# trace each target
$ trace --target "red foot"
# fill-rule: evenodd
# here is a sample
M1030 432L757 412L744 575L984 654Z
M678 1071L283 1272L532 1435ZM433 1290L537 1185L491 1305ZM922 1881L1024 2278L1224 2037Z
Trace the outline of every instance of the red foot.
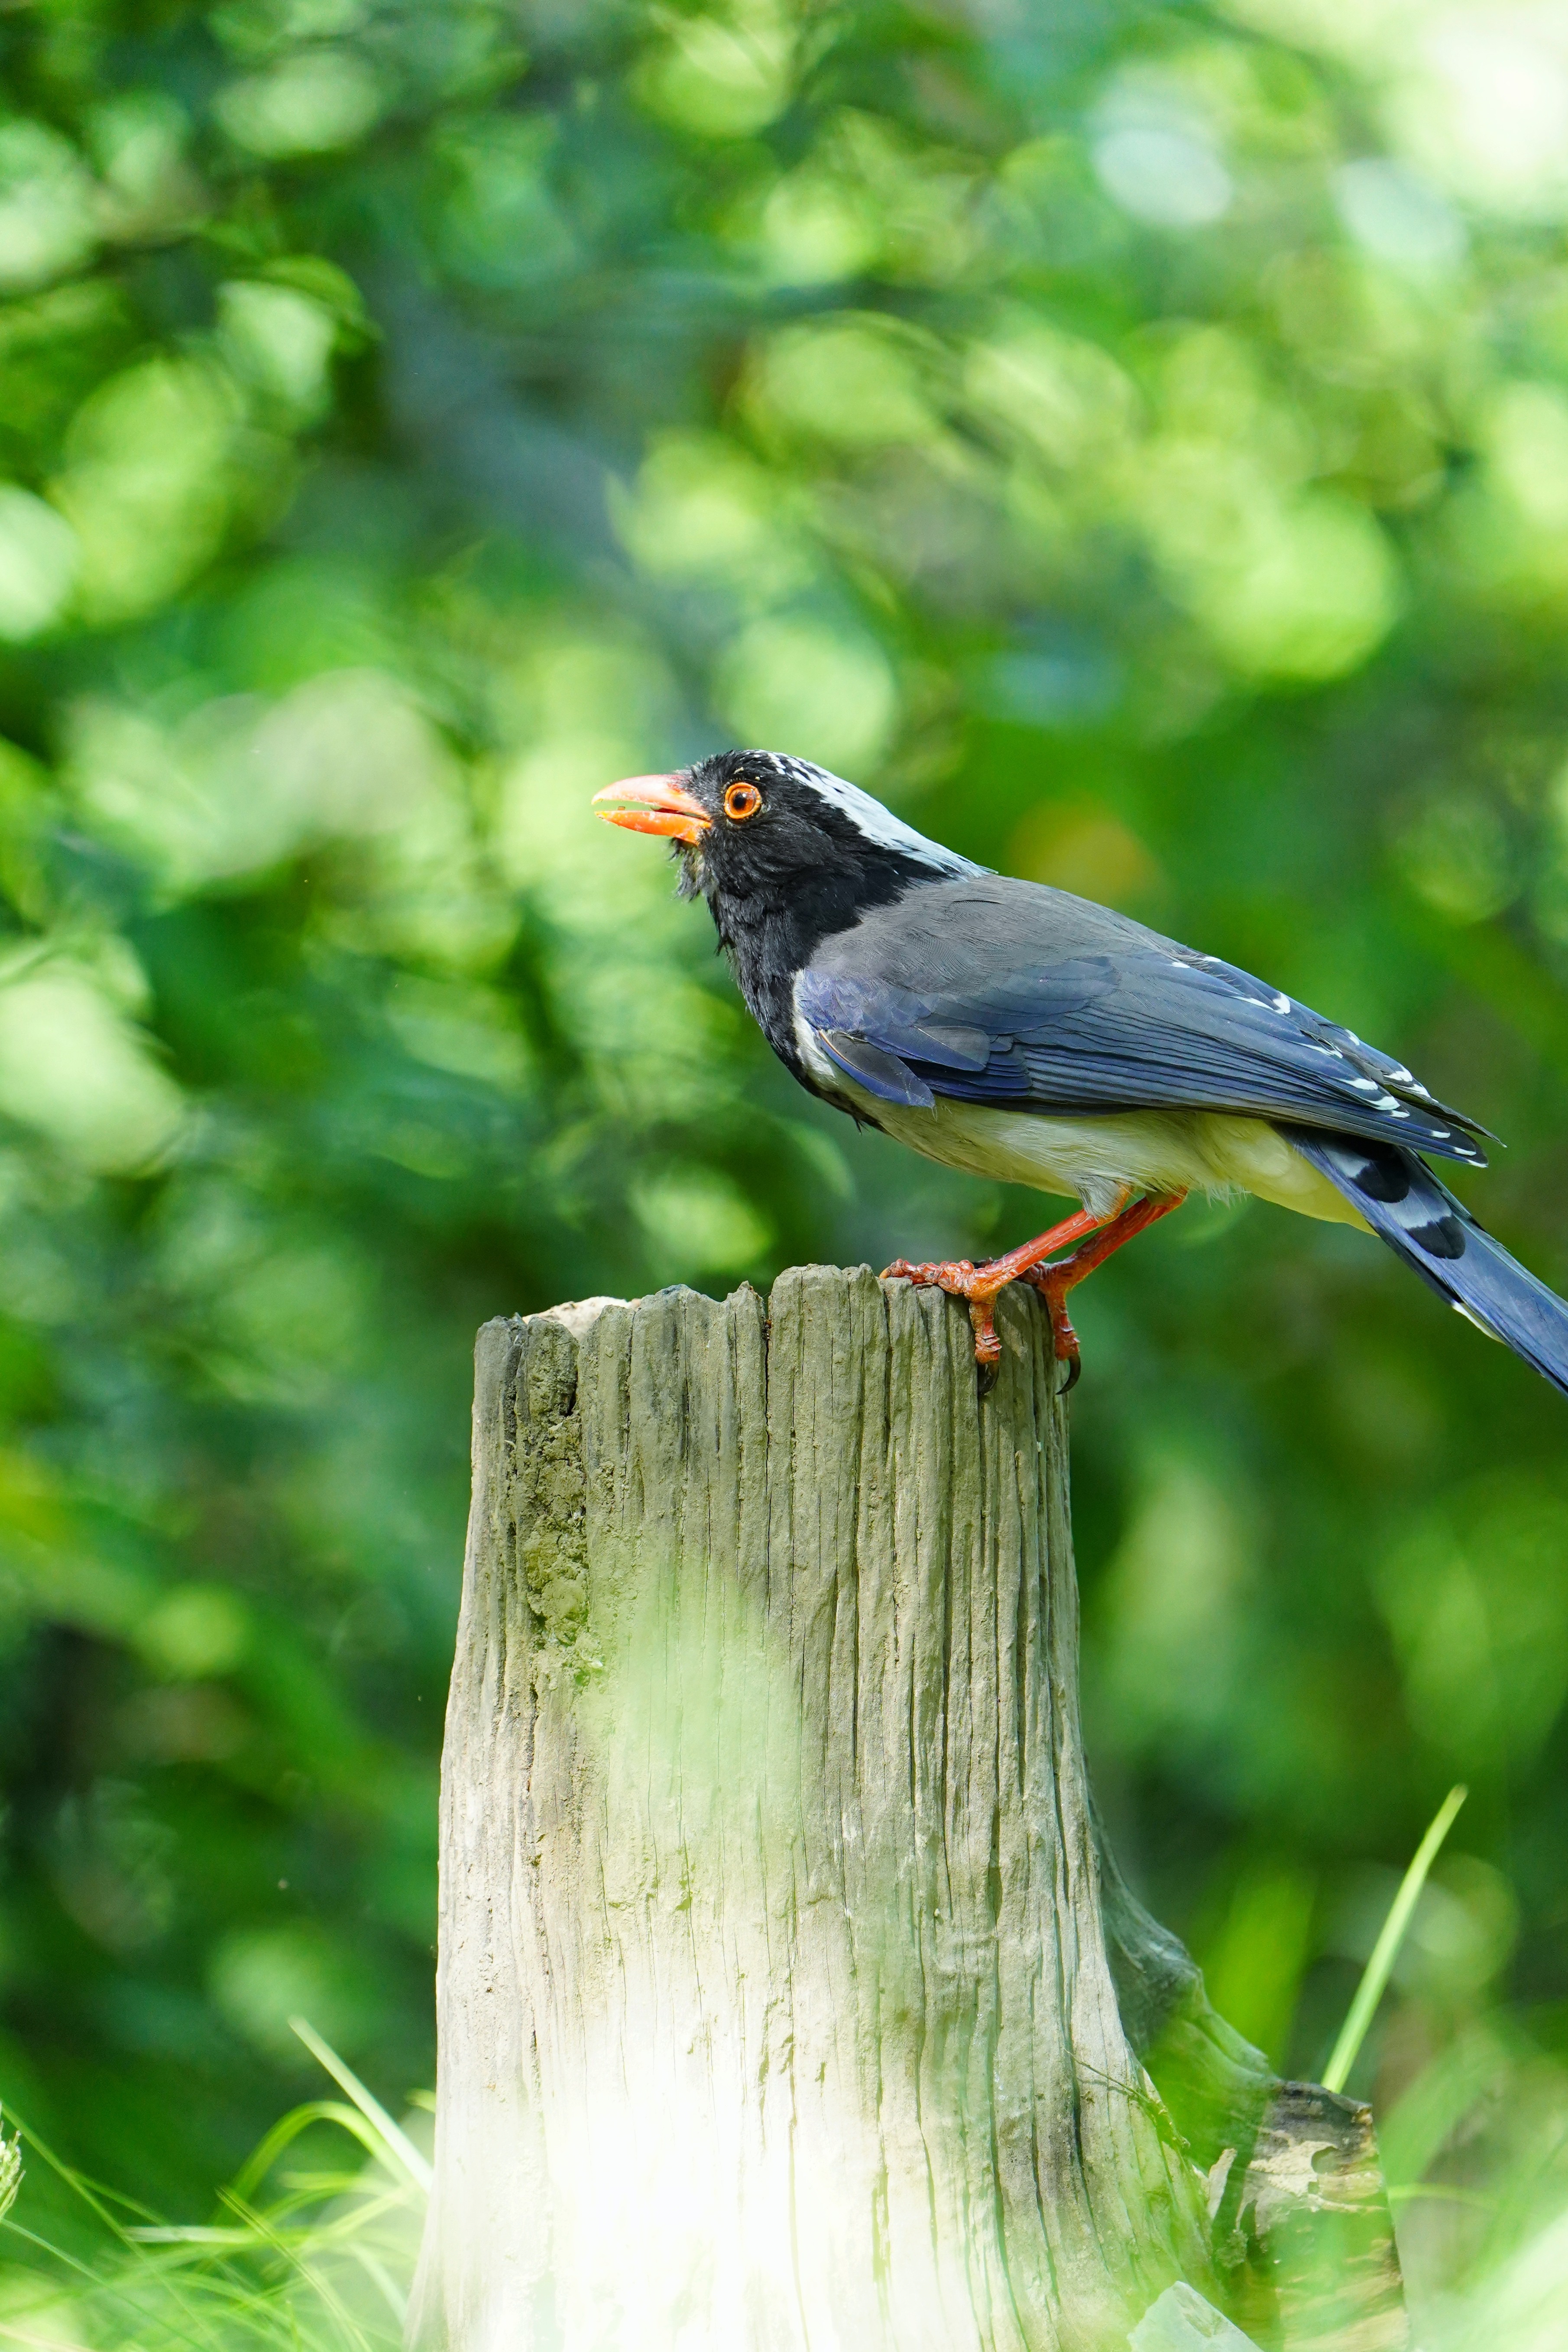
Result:
M914 1263L899 1257L883 1270L881 1279L906 1279L917 1285L940 1286L952 1296L968 1296L966 1286L978 1271L973 1263L968 1260Z
M1078 1339L1066 1307L1066 1293L1134 1234L1180 1204L1185 1193L1147 1196L1127 1205L1124 1201L1109 1219L1098 1219L1084 1210L1043 1236L978 1267L967 1259L914 1264L900 1258L884 1269L883 1279L900 1278L937 1287L967 1302L974 1335L974 1351L984 1395L994 1383L1002 1351L994 1319L995 1299L1010 1281L1026 1280L1047 1302L1056 1359L1070 1367L1061 1392L1073 1388L1082 1369ZM1047 1264L1050 1251L1069 1241L1079 1244L1067 1257Z
M1058 1393L1066 1394L1076 1385L1081 1372L1081 1358L1079 1339L1064 1302L1068 1285L1055 1278L1073 1262L1069 1259L1028 1269L1020 1279L1026 1281L1046 1302L1051 1327L1055 1359L1070 1368Z
M938 1286L950 1296L963 1298L968 1304L974 1338L975 1360L979 1366L998 1365L1001 1358L1001 1342L994 1326L994 1300L1010 1276L995 1278L995 1266L990 1264L977 1267L968 1260L915 1263L898 1258L884 1269L882 1279L903 1278L916 1285Z

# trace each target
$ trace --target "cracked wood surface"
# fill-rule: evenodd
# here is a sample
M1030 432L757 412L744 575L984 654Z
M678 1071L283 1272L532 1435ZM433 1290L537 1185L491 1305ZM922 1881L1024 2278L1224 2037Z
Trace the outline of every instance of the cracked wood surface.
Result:
M443 1773L437 2180L409 2328L419 2352L1101 2352L1179 2275L1217 2296L1206 2203L1215 2147L1237 2147L1238 2190L1279 2084L1207 2006L1191 1960L1134 1901L1097 1844L1081 1752L1065 1417L1038 1303L1005 1296L1002 1379L980 1405L967 1318L939 1294L832 1268L798 1270L722 1304L680 1290L488 1324L477 1346L473 1505ZM1259 2212L1231 2195L1222 2243L1239 2248Z

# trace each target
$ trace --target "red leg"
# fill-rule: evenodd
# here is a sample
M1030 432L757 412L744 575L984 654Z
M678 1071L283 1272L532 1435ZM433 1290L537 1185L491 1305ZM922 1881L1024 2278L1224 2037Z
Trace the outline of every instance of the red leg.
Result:
M994 1326L994 1300L1007 1284L1019 1278L1039 1279L1035 1271L1052 1251L1092 1234L1108 1220L1082 1209L1048 1232L978 1268L970 1261L931 1262L915 1265L900 1258L884 1269L883 1278L903 1278L918 1284L931 1285L968 1302L975 1337L975 1360L982 1366L994 1366L1000 1360L1001 1346ZM1111 1216L1115 1220L1124 1213L1125 1192Z
M1154 1222L1179 1207L1186 1197L1185 1192L1146 1196L1121 1209L1115 1217L1064 1259L1050 1265L1033 1265L1023 1276L1045 1297L1050 1314L1056 1357L1072 1366L1063 1391L1076 1384L1080 1367L1079 1342L1066 1308L1066 1294L1118 1249Z

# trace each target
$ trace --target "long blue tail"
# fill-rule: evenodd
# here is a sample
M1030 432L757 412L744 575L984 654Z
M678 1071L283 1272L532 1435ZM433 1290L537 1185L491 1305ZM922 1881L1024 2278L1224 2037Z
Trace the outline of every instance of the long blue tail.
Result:
M1279 1129L1297 1151L1329 1178L1394 1252L1443 1297L1489 1335L1503 1342L1562 1391L1568 1394L1568 1305L1510 1255L1413 1151L1399 1147L1292 1127Z

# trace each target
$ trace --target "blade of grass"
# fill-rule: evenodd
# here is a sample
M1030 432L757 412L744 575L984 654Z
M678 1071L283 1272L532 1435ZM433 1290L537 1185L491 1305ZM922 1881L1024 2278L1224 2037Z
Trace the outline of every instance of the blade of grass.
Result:
M0 2352L83 2352L110 2341L144 2352L395 2352L402 2311L398 2273L408 2247L408 2218L420 2195L380 2120L353 2099L314 2102L282 2119L246 2169L255 2181L265 2176L300 2130L320 2121L342 2129L374 2159L361 2173L336 2169L283 2177L283 2197L262 2211L231 2189L222 2195L219 2216L205 2227L182 2227L148 2220L128 2226L114 2210L122 2200L92 2200L92 2185L51 2157L61 2177L89 2199L116 2242L89 2264L4 2216L0 2228L47 2259L26 2273L36 2281L36 2306L18 2305L11 2284L0 2319Z
M290 2028L348 2095L382 2138L386 2148L414 2183L428 2194L433 2186L433 2168L392 2117L331 2048L301 2016L289 2019Z
M247 2200L251 2200L277 2160L299 2135L316 2122L329 2122L348 2132L374 2158L382 2153L382 2135L356 2108L336 2101L313 2101L292 2110L270 2129L225 2193Z
M66 2163L26 2125L13 2106L8 2109L10 2121L19 2140L39 2157L59 2179L112 2233L123 2240L124 2228L111 2209L117 2203L148 2221L155 2218L148 2209L89 2179Z
M1342 2090L1387 1983L1413 1912L1432 1865L1468 1792L1464 1785L1452 1788L1423 1838L1408 1867L1373 1950L1322 2077L1323 2087L1337 2093Z
M237 2207L242 2217L252 2228L258 2240L269 2245L297 2278L315 2294L357 2352L372 2352L368 2339L321 2265L310 2259L310 2240L300 2245L291 2245L287 2236L274 2228L267 2215L256 2210Z
M400 2331L405 2324L407 2314L406 2298L400 2294L385 2267L369 2250L362 2246L354 2246L349 2250L382 2295Z
M212 2225L159 2225L132 2229L126 2233L136 2245L190 2245L249 2248L255 2242L255 2233L247 2227L225 2228Z

